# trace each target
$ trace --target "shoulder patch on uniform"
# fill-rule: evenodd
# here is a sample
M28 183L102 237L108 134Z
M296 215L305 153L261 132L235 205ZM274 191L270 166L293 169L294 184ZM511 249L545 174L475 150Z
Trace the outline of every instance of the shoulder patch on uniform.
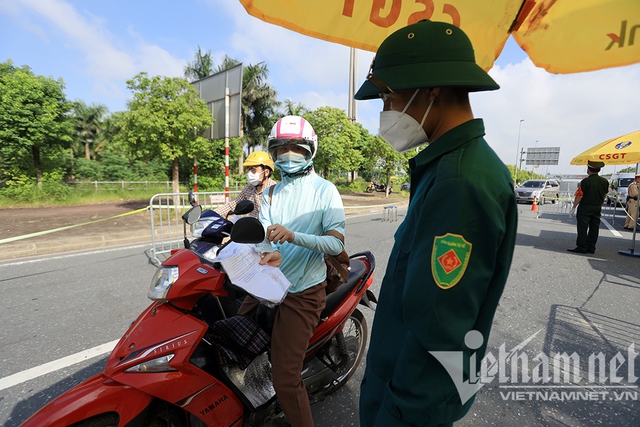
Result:
M469 262L472 246L462 235L448 233L442 236L436 236L434 240L431 261L431 268L433 277L437 285L443 289L449 289L456 285L462 278L467 268Z

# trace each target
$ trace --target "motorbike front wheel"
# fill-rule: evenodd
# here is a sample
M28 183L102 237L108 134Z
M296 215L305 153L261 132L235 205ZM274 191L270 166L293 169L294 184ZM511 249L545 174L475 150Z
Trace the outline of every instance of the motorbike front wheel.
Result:
M93 417L89 419L84 420L74 425L74 427L118 427L119 418L117 414L112 413L108 413Z

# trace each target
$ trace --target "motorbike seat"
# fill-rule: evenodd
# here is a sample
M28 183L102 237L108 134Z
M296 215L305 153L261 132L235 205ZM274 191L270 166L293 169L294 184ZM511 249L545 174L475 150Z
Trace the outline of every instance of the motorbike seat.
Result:
M350 268L348 281L342 284L333 292L326 297L326 308L321 312L320 319L320 323L326 319L345 299L368 273L367 267L363 261L359 259L350 259ZM277 309L277 307L269 307L261 303L257 309L255 315L255 319L262 329L271 335Z
M348 281L346 283L342 283L335 291L327 295L325 308L322 312L320 316L321 321L328 317L342 302L353 290L357 285L365 276L367 273L367 268L363 261L358 259L350 259L350 268Z

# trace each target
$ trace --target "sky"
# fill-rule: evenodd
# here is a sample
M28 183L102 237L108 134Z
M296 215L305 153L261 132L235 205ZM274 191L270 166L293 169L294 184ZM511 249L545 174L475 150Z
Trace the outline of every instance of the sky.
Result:
M82 100L87 104L105 104L111 112L124 111L131 94L125 82L143 70L150 75L183 76L186 63L193 61L199 46L204 51L211 51L216 67L226 55L247 65L265 62L269 70L268 83L277 90L279 101L289 99L310 109L329 106L348 111L349 47L308 37L262 21L248 15L238 0L134 0L2 0L0 4L0 62L11 60L15 66L28 65L35 74L64 79L68 100ZM544 174L585 174L586 167L569 165L572 158L602 141L640 129L640 64L591 72L563 75L551 74L536 66L510 37L502 53L489 73L502 88L497 91L470 94L474 115L485 120L486 140L506 164L516 164L518 148L561 147L558 166L540 166L534 171ZM373 134L377 134L381 100L357 102L357 120ZM373 57L373 52L358 51L358 82L363 82ZM627 166L606 166L601 173L611 173Z

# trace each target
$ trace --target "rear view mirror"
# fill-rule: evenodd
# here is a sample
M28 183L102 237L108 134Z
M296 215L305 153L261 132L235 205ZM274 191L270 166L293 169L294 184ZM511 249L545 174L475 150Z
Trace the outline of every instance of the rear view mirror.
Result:
M196 222L200 218L202 211L202 206L200 205L196 205L187 211L182 217L183 221L190 225Z
M263 226L257 218L249 217L244 217L237 220L231 231L230 239L237 243L251 243L255 244L260 243L265 239L265 231Z

